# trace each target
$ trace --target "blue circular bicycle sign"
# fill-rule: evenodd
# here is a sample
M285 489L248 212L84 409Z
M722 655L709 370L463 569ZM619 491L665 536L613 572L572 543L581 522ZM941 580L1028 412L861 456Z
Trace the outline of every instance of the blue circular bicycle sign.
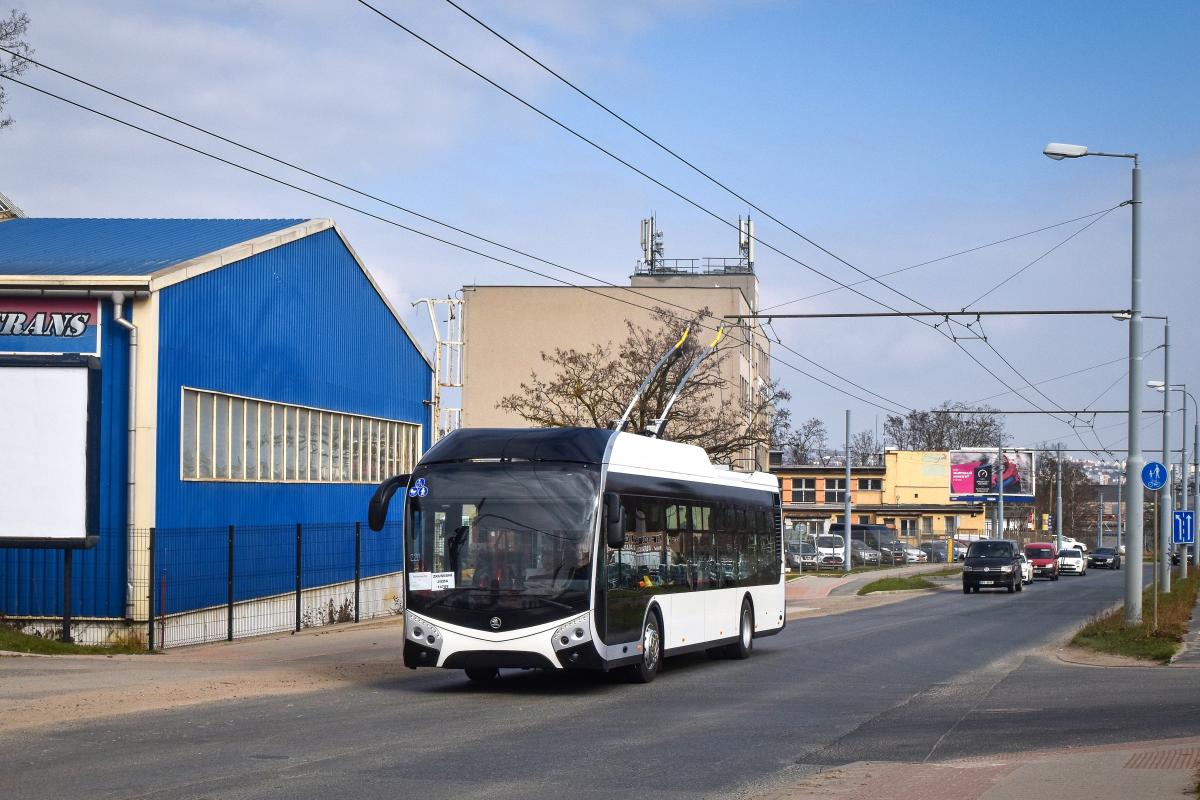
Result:
M418 478L412 487L408 491L408 496L415 498L423 498L427 496L429 492L429 490L423 478Z
M1168 476L1167 470L1162 463L1156 461L1152 461L1145 464L1141 474L1142 482L1147 489L1154 490L1160 489L1166 484Z

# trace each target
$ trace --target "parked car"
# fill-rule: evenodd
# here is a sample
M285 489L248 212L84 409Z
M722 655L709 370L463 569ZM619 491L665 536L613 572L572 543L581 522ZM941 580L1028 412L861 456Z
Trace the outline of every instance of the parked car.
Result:
M1044 577L1053 581L1058 579L1057 551L1054 544L1050 542L1033 542L1025 545L1024 552L1031 563L1033 570L1034 577Z
M929 559L928 553L916 547L905 546L904 554L905 552L906 563L926 563Z
M820 556L837 556L840 560L844 556L844 540L841 535L831 534L822 534L815 537L815 545Z
M880 551L880 564L903 564L906 560L903 547L896 539L896 533L894 528L879 524L856 524L851 526L851 540L861 541L870 548Z
M818 556L819 566L818 568L823 567L828 568L844 566L844 559L842 555L823 554Z
M1072 547L1070 548L1065 547L1058 552L1057 562L1059 574L1077 574L1081 576L1086 575L1086 569L1087 563L1081 550Z
M945 541L934 541L932 542L923 542L918 545L918 549L925 553L929 562L936 562L941 563L947 561L947 550Z
M982 540L971 543L964 561L963 572L963 593L979 592L981 588L1006 588L1009 593L1021 591L1025 584L1022 572L1019 547L1015 542L1004 540Z
M874 546L880 553L880 561L881 565L897 565L906 563L907 559L906 554L906 546L902 543L896 540L881 542L878 546Z
M880 551L866 545L863 541L857 540L851 540L851 562L866 566L878 566L881 561L881 555Z
M1024 584L1029 585L1033 583L1033 567L1032 563L1023 551L1019 555L1021 563L1021 571L1023 582Z
M1079 550L1082 554L1086 554L1088 551L1088 546L1083 542L1069 536L1064 536L1060 538L1062 542L1061 549L1074 549Z
M1087 555L1087 566L1099 568L1114 569L1120 569L1121 565L1121 557L1115 548L1109 548L1098 548Z
M818 556L816 546L811 542L795 542L788 545L788 566L792 569L802 571L806 569L816 569Z

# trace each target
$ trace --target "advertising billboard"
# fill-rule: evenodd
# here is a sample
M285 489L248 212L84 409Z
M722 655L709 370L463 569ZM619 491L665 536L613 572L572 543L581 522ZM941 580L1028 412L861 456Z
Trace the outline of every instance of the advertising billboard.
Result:
M18 361L12 356L0 358L0 440L4 446L6 458L0 459L0 546L47 546L68 547L89 546L89 539L95 536L97 472L94 468L99 432L99 369L82 361L69 363L60 358Z
M994 502L997 497L997 474L1002 475L1005 502L1032 502L1035 494L1035 452L1027 449L1003 449L1003 470L996 470L997 449L980 448L949 451L949 484L951 500L959 502Z
M67 297L0 296L0 353L41 354L73 354L100 355L100 324L99 301L87 298Z

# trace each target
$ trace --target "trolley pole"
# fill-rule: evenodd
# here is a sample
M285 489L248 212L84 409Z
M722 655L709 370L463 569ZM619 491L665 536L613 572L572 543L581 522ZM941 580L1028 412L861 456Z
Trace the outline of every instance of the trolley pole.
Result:
M851 411L847 408L845 427L845 483L844 506L844 524L843 528L844 544L844 568L848 573L851 568L851 467L850 444Z

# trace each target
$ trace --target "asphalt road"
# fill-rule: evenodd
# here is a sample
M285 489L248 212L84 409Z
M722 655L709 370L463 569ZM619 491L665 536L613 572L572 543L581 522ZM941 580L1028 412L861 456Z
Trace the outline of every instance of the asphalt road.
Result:
M726 797L749 794L822 767L862 760L930 761L1029 749L1196 735L1200 728L1200 670L1131 667L1098 668L1066 664L1048 655L1048 646L1120 598L1122 572L1090 571L1086 577L1038 583L1019 594L942 592L872 609L790 623L783 635L760 640L748 662L710 661L702 656L671 660L656 682L645 687L624 683L612 676L566 676L508 670L495 685L479 688L454 672L397 670L386 680L316 693L217 703L0 737L0 798L488 798Z

